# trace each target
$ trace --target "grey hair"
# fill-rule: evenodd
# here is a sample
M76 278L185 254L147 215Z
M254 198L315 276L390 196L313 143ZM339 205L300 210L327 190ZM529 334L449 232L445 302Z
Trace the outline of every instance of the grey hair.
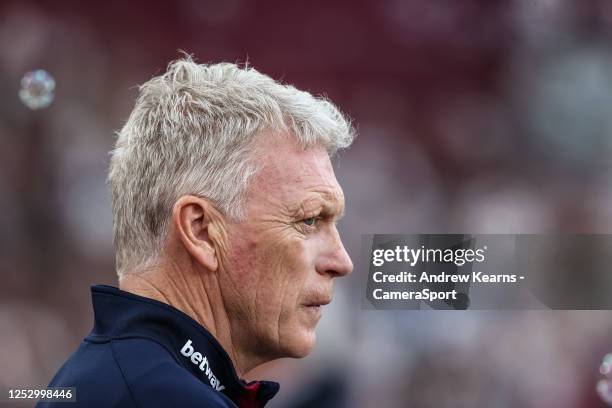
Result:
M328 100L280 83L248 66L240 67L232 63L197 64L188 56L170 63L166 72L139 87L140 94L126 123L120 131L111 157L108 180L112 203L115 256L118 276L145 267L156 259L162 248L174 203L180 196L191 194L207 198L230 219L242 219L245 194L250 181L257 170L251 152L252 145L257 135L264 131L287 132L294 136L302 147L324 146L331 156L339 149L348 147L356 135L348 119Z

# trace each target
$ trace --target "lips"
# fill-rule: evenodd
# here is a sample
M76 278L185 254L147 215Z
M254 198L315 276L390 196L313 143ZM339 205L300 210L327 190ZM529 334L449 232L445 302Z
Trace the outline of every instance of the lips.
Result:
M309 307L318 308L325 305L329 304L331 301L331 296L322 296L317 298L306 301L308 302L303 303L304 306Z

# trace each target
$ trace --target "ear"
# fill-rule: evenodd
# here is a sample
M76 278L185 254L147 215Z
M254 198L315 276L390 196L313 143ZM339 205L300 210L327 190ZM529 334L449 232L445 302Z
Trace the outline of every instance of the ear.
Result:
M219 254L218 250L220 243L216 242L218 235L215 230L221 226L215 225L221 222L221 215L208 200L194 196L189 195L180 197L175 203L172 214L172 221L176 231L184 247L196 261L211 271L216 271L219 266Z

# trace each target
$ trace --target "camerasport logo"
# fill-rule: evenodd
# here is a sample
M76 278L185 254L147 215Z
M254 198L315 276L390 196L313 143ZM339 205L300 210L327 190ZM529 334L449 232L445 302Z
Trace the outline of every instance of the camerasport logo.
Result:
M220 391L225 388L214 374L211 368L207 357L196 351L192 345L192 341L188 340L179 352L186 357L189 357L191 362L197 366L204 373L208 379L211 385L215 390Z

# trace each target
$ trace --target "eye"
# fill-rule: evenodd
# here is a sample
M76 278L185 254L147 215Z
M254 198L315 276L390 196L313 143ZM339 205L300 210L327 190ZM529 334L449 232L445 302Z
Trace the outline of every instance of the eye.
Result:
M306 225L309 226L314 226L316 222L317 218L315 217L311 217L309 218L303 219L301 222Z

